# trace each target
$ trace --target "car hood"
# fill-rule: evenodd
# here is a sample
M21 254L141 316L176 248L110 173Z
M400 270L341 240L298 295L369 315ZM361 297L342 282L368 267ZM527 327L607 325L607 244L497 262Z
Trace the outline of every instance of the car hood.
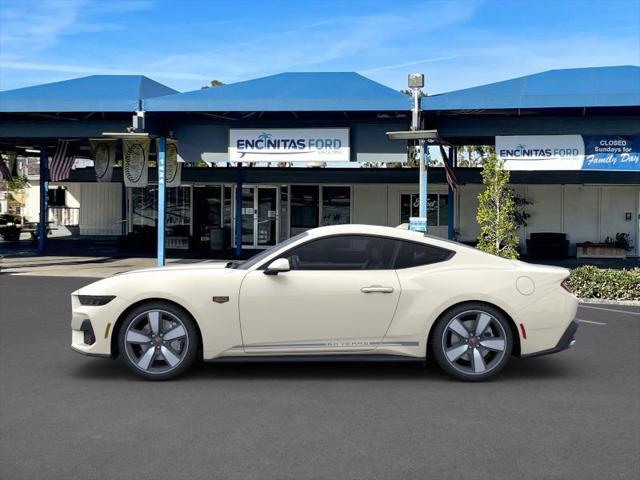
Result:
M159 273L183 271L219 270L225 268L228 262L214 262L206 263L182 264L159 267L153 267L122 272L115 274L116 275L125 275L147 273L155 272Z
M238 270L229 269L225 268L226 262L214 263L183 264L179 265L141 269L118 273L85 286L72 293L72 295L119 295L126 298L130 296L131 292L140 290L141 285L147 286L150 292L159 287L164 290L175 281L183 281L204 275L208 278L237 274Z

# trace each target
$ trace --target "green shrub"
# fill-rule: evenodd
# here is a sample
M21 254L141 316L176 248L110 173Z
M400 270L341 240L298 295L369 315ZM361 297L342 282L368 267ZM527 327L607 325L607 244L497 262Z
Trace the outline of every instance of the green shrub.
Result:
M613 269L601 269L594 266L585 265L572 270L569 281L570 287L576 296L580 298L594 298L614 300L640 300L640 268L626 269L619 270Z

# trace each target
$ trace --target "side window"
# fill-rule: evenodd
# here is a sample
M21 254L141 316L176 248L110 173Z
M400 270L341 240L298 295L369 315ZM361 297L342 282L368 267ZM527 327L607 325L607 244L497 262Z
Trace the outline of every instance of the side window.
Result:
M401 241L401 246L395 264L396 269L408 268L436 263L445 261L451 258L455 254L452 251L433 246L415 242L407 241Z
M342 235L322 238L308 242L285 253L281 258L288 258L292 270L384 270L393 269L394 261L400 242L388 238L360 235Z

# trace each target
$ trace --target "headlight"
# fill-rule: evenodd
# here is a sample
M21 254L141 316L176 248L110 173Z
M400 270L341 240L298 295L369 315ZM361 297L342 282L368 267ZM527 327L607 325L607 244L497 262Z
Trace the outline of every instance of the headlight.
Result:
M88 306L100 306L105 305L115 298L115 296L103 295L79 295L78 298L81 305Z

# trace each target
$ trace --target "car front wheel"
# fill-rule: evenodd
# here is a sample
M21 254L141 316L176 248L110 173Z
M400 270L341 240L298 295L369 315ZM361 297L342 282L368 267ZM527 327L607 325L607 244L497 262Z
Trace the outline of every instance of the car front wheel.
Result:
M127 366L137 374L147 379L158 380L165 380L177 377L189 368L196 358L198 350L198 334L192 319L185 311L171 303L158 301L142 305L132 310L124 320L119 332L119 347L120 355Z
M499 373L506 365L510 358L513 345L513 334L510 324L502 312L488 305L477 303L468 303L453 308L446 312L437 322L431 342L431 347L435 358L440 367L455 378L467 381L480 381L489 379Z

